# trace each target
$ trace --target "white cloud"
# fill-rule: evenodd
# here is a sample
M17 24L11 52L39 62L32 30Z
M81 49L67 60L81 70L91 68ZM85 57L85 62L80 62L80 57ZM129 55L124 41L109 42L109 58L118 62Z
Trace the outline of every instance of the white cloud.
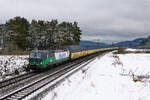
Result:
M57 19L60 21L77 21L83 32L82 39L85 39L85 37L95 38L95 36L98 36L104 39L101 40L116 41L118 41L132 39L138 37L142 37L148 35L149 35L150 29L150 12L149 14L150 8L150 0L0 0L0 22L4 23L7 20L16 16L21 16L26 18L30 20L35 19L41 19L46 20Z

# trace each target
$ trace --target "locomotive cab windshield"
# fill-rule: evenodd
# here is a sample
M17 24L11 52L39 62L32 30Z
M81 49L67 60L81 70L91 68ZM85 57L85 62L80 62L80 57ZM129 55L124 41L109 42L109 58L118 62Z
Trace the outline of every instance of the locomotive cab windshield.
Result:
M30 55L29 53L29 63L33 65L34 64L38 65L43 63L41 62L46 59L47 59L48 55L48 51L32 50L34 51L31 51Z
M30 53L29 57L32 58L38 59L42 59L42 60L47 58L48 52L44 51L46 52L40 51L34 51Z

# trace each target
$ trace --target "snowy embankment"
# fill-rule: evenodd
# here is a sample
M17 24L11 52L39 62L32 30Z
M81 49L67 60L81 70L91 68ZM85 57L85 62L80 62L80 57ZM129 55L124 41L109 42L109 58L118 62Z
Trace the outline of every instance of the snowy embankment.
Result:
M54 89L47 94L43 99L44 100L150 100L150 78L149 80L150 74L150 54L116 54L108 53L102 57L98 57L92 62L73 75L67 78L66 79L65 81L60 84Z
M15 55L11 56L0 56L0 80L3 79L7 78L13 75L11 74L14 74L15 76L15 70L17 73L16 74L19 73L17 74L24 72L24 68L22 67L25 67L28 63L28 59L27 61L28 57L29 56L18 56Z

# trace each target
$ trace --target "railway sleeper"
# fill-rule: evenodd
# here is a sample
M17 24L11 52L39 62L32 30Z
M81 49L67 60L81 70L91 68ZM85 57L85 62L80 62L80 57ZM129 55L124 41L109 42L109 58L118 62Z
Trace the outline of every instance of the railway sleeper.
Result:
M16 94L13 96L17 97L21 97L25 95L17 94Z
M12 98L10 97L5 100L12 100Z

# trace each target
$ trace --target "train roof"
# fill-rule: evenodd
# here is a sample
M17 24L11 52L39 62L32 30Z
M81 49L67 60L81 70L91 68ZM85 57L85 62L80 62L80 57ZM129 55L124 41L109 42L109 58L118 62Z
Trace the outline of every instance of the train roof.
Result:
M95 46L82 46L76 45L72 45L70 46L64 46L64 48L68 48L71 52L74 52L84 50L97 49L101 47Z
M33 50L30 52L46 52L57 51L61 50L60 51L62 50L69 49L69 51L74 52L86 50L89 50L101 48L102 47L96 46L85 46L75 45L72 45L68 46L64 46L57 50Z

